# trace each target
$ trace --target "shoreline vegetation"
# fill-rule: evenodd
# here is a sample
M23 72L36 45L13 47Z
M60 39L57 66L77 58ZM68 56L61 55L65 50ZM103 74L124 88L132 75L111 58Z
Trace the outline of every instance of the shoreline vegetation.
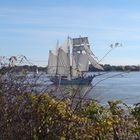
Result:
M133 140L140 140L140 102L132 106L129 106L119 100L115 100L108 101L107 105L101 105L97 100L85 98L87 93L81 96L81 87L79 86L75 88L73 87L67 89L67 92L65 92L58 87L53 91L47 89L50 88L46 86L46 88L39 92L34 89L37 83L37 79L32 83L24 83L27 79L26 71L24 71L22 76L18 77L9 69L11 71L6 71L5 73L0 75L0 139L3 140L7 139L10 140L23 140L27 139L32 140L48 140L46 139L55 140L118 140L124 140L128 139ZM57 93L59 89L60 95L59 97ZM5 79L4 74L7 74ZM33 67L27 67L30 68L35 68ZM72 91L70 95L70 90Z
M18 139L41 140L48 140L46 139L55 140L104 140L124 140L128 139L135 140L140 140L140 103L135 104L132 108L128 106L120 100L116 100L108 101L108 104L102 105L97 102L93 99L85 100L85 98L75 98L78 93L79 96L80 89L73 89L73 95L65 98L64 96L60 98L57 97L53 94L46 91L38 93L32 90L33 91L28 93L26 89L33 87L30 85L22 86L16 81L20 81L14 78L10 74L10 81L0 80L0 139L3 140L7 139L9 140ZM20 80L25 79L20 77Z
M105 65L101 65L104 69L105 72L118 72L133 71L135 72L140 71L140 65L130 65L120 66L122 65L118 66L107 64L103 64ZM3 67L0 69L0 73L3 72L7 71L12 70L15 72L21 72L23 69L30 72L35 72L38 68L38 71L45 72L47 72L47 67L36 66L36 65L31 66L27 65L25 65L21 66L7 67ZM89 67L89 72L99 72L102 71L95 68L91 65Z
M131 106L129 106L120 100L113 100L109 101L104 105L100 104L96 99L88 98L88 92L83 92L83 86L79 86L75 87L73 86L60 88L59 86L55 86L53 91L51 85L44 88L38 91L36 87L38 86L38 79L39 77L35 75L34 80L28 78L28 72L33 72L35 73L38 68L38 71L46 72L48 67L42 67L23 65L25 66L3 67L0 70L0 139L3 140L7 139L8 140L49 140L99 140L140 140L140 102L137 103ZM135 71L139 71L139 67L125 66L122 70L122 66L116 66L104 65L104 69L107 71ZM96 71L90 66L89 71ZM19 72L23 73L19 76L17 75L18 71Z

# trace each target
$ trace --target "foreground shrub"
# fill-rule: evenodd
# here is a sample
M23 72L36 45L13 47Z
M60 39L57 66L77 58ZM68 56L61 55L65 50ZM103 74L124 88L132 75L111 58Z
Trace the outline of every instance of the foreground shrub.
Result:
M121 139L124 140L129 139L131 140L140 139L140 103L139 103L132 107L129 107L120 101L116 100L109 101L107 105L102 105L92 100L85 100L84 102L80 101L85 99L79 99L79 102L73 103L74 99L72 98L57 98L53 97L47 93L42 93L28 92L27 88L21 84L21 83L9 80L1 80L0 83L0 140L36 140L63 140L67 139L76 140L91 140L117 140Z

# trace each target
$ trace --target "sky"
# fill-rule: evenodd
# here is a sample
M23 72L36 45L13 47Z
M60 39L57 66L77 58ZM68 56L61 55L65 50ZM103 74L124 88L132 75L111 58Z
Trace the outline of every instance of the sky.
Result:
M71 38L82 36L88 36L91 47L92 50L99 60L110 50L110 45L118 42L122 43L122 47L119 47L115 49L106 57L101 61L102 64L121 65L140 65L140 0L74 0L24 0L0 0L0 56L8 56L6 57L21 55L25 56L36 65L45 66L47 65L48 57L49 50L54 48L56 45L58 39L61 44L68 36L73 37Z

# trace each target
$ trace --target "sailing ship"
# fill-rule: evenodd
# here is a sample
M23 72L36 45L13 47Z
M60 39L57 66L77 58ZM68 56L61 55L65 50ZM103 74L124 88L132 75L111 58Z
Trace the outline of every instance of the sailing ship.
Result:
M89 69L89 64L92 64L96 69L103 70L103 68L96 60L96 58L92 51L91 51L88 39L88 37L71 38L69 36L64 42L63 44L59 45L58 41L55 49L49 51L48 68L48 72L51 82L55 83L53 84L68 85L89 85L92 81L94 77L95 76L87 76L87 73Z

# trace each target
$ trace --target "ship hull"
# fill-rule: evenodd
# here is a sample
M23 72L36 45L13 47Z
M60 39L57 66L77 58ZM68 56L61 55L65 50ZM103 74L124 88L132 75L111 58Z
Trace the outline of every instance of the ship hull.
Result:
M60 85L58 84L63 85L87 85L91 84L92 81L94 77L93 76L89 76L84 78L82 77L80 77L73 79L70 80L57 77L52 77L50 80L55 84Z

